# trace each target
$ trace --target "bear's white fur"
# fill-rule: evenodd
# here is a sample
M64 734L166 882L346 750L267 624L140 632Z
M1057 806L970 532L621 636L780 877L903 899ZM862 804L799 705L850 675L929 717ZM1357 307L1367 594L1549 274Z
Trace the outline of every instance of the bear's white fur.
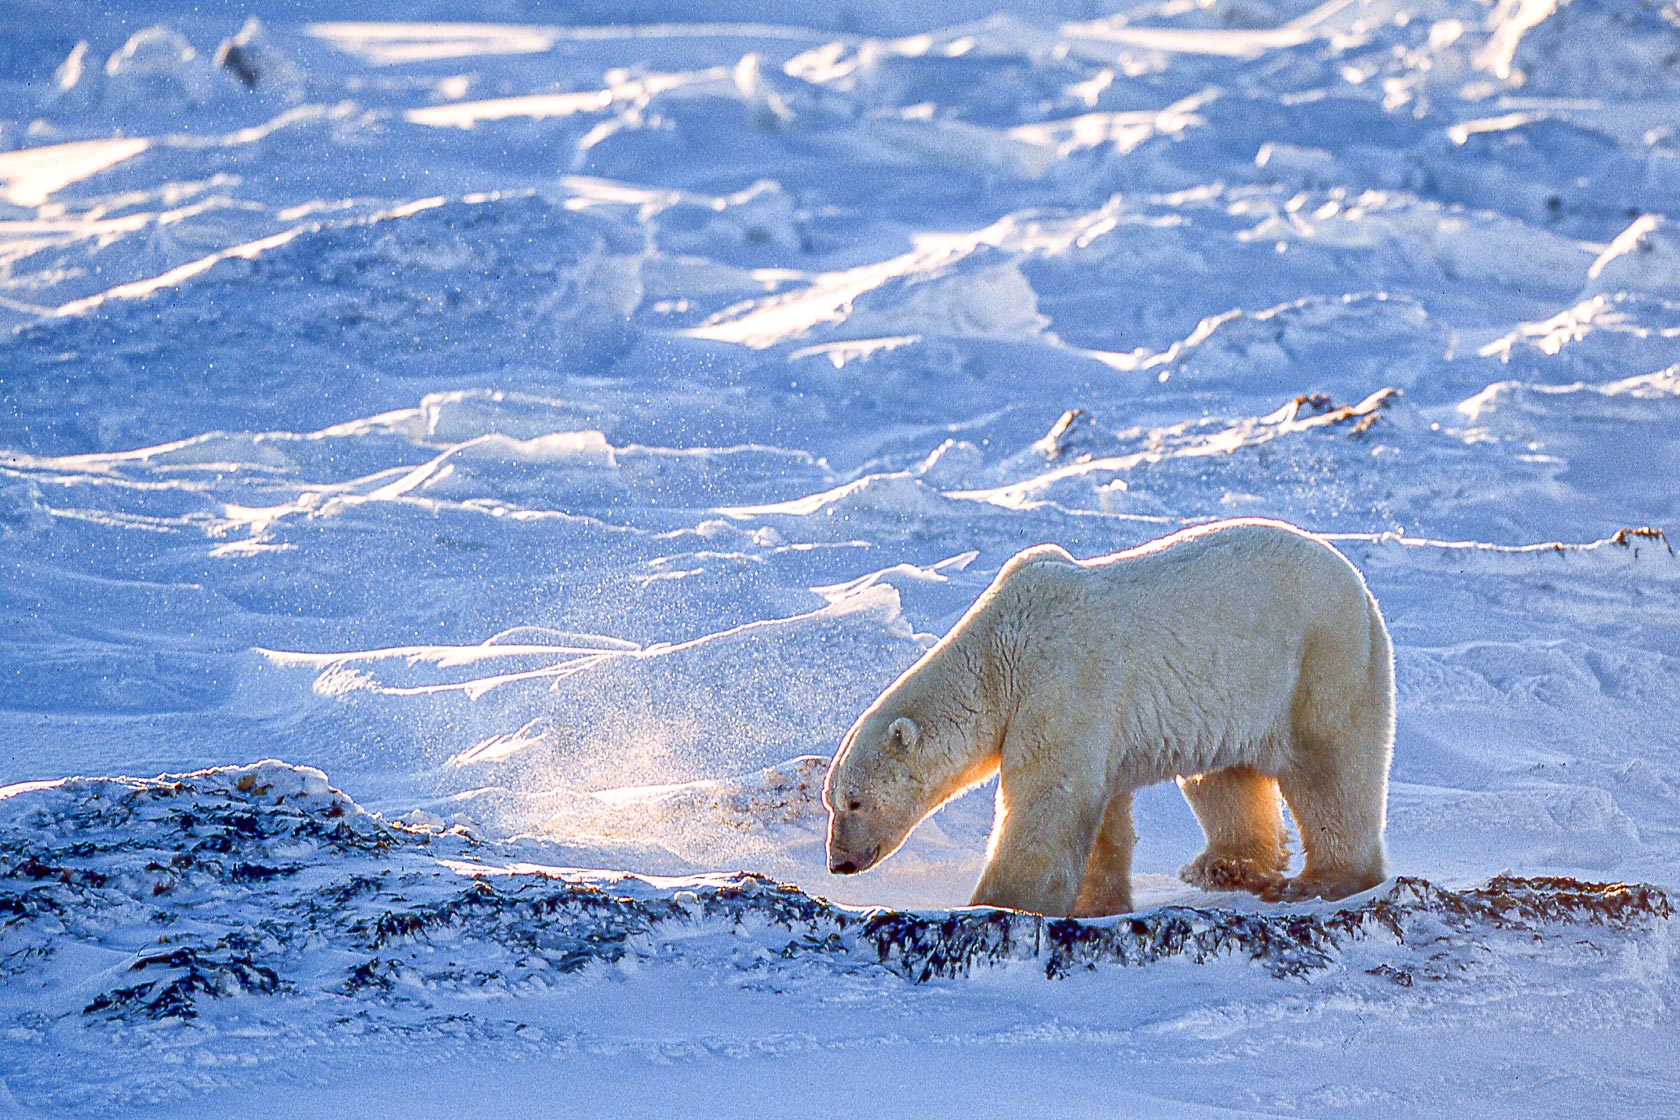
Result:
M843 740L825 781L830 871L863 871L898 849L915 825L947 801L998 773L997 814L986 866L970 903L1059 915L1101 915L1131 910L1132 795L1138 787L1176 777L1207 835L1207 848L1180 873L1188 882L1214 889L1247 889L1269 898L1344 897L1384 879L1383 831L1394 712L1392 645L1376 605L1357 569L1324 540L1282 522L1242 519L1199 526L1112 556L1078 562L1058 546L1038 546L1014 556L956 626L865 711ZM1301 834L1305 867L1289 881L1280 790Z

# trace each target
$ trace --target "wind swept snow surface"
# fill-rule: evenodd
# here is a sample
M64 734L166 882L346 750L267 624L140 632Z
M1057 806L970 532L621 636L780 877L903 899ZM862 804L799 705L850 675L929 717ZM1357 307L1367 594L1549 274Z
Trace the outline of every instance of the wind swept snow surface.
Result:
M1680 13L1665 0L881 4L484 2L383 7L350 0L23 3L0 15L0 743L0 1113L103 1115L836 1115L1046 1110L1061 1115L1658 1115L1680 1092L1680 972L1670 900L1680 877ZM820 789L828 758L857 712L951 625L1015 550L1048 540L1091 556L1233 514L1281 517L1326 534L1365 572L1395 636L1400 711L1387 832L1395 880L1344 903L1281 908L1179 885L1200 830L1170 786L1138 798L1137 915L1084 924L961 910L983 861L991 791L953 802L867 876L826 874Z

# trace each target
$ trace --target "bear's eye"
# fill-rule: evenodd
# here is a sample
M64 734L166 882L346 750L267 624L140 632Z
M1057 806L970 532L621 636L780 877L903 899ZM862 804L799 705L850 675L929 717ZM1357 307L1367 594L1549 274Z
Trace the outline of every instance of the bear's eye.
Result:
M847 809L854 812L859 811L862 807L860 801L854 799L849 801L847 805Z

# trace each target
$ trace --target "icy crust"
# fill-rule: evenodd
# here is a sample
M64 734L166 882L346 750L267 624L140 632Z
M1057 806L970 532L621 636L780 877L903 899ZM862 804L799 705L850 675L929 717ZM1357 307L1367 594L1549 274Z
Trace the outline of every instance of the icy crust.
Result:
M1417 980L1444 980L1473 971L1475 955L1494 952L1492 941L1532 942L1567 936L1566 927L1597 927L1609 935L1654 935L1674 914L1664 892L1646 884L1590 883L1559 877L1527 878L1499 876L1483 886L1455 892L1414 877L1398 877L1354 905L1301 912L1255 912L1170 906L1106 921L1053 920L1011 911L963 910L942 916L881 910L865 916L861 938L891 970L915 982L968 975L979 967L1028 961L1051 979L1108 966L1141 966L1179 958L1198 965L1228 957L1250 961L1278 979L1355 966L1346 953L1355 943L1376 942L1383 960L1364 969L1408 988Z
M913 983L962 977L984 968L1023 964L1051 979L1107 967L1242 959L1279 978L1355 970L1399 984L1474 978L1495 960L1588 955L1670 945L1672 908L1663 892L1647 885L1504 876L1462 892L1404 877L1347 904L1286 911L1173 906L1091 923L980 909L934 912L843 909L788 885L748 873L667 880L519 863L513 850L462 833L409 827L373 817L330 786L320 771L272 762L149 779L72 779L0 789L0 916L0 1005L15 1037L39 1039L81 1020L128 1024L168 1019L365 1016L397 1020L416 1010L472 1016L485 1000L565 987L568 976L606 967L647 966L732 970L762 976L812 969L843 976L878 967ZM286 1002L287 1010L249 1003L258 995Z

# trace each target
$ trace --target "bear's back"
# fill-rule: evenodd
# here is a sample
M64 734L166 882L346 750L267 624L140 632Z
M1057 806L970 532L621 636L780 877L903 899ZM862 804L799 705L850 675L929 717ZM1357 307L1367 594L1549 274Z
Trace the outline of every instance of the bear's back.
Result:
M1363 579L1344 556L1321 538L1283 522L1261 519L1232 519L1191 527L1135 548L1074 563L1097 578L1118 583L1133 582L1168 586L1189 582L1224 584L1258 573L1276 590L1276 581L1305 581L1321 590L1339 583L1363 589Z
M1155 752L1130 757L1124 780L1137 785L1233 764L1274 769L1299 702L1305 666L1330 665L1334 671L1311 687L1352 696L1373 658L1387 657L1379 616L1357 570L1325 541L1282 523L1246 519L1199 526L1126 552L1079 562L1050 550L1036 551L1020 568L1008 621L1013 634L1026 638L1014 660L1032 666L1026 704L1070 741L1089 735L1094 720L1116 741Z
M1337 628L1367 619L1369 595L1357 570L1326 541L1282 522L1243 518L1196 526L1123 552L1079 561L1055 546L1040 546L1017 555L1000 573L999 582L1010 589L1017 611L1042 617L1053 615L1072 633L1084 632L1090 642L1112 641L1124 646L1162 634L1182 634L1206 628L1231 636Z

